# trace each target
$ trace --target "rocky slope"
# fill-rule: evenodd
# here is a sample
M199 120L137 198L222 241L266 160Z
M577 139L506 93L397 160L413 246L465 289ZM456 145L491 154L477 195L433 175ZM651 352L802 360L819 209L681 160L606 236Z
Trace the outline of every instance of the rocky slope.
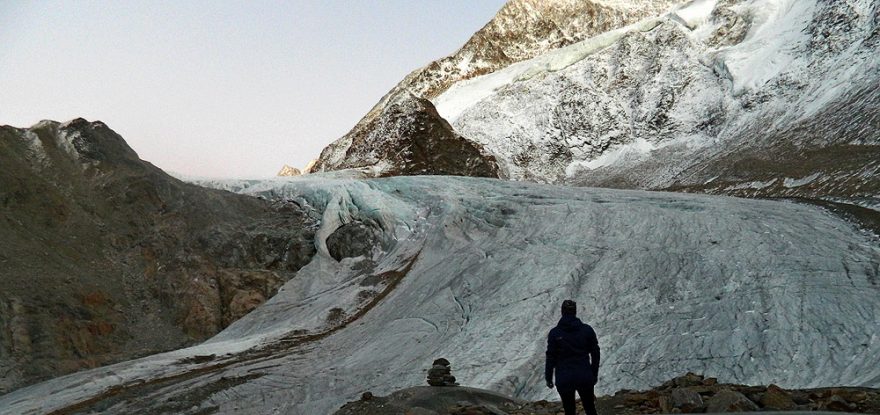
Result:
M457 382L528 400L557 399L544 385L542 368L546 333L558 320L558 303L569 297L581 304L579 315L596 328L604 353L599 394L651 387L685 371L715 374L721 383L770 384L788 388L811 388L830 385L880 387L880 272L879 239L824 209L804 204L689 194L564 187L521 182L455 177L399 177L373 180L327 179L320 174L297 178L233 183L239 192L311 207L321 214L321 226L315 233L316 256L272 298L202 345L61 377L0 396L0 413L239 413L329 413L368 390L379 396L425 382L426 371L438 356L450 360Z
M794 1L696 0L671 13L552 52L483 77L458 83L433 100L439 111L463 135L482 144L497 159L502 170L509 178L581 185L697 191L759 197L776 196L818 197L856 200L880 195L878 176L880 153L880 92L876 86L880 79L880 3L868 0L835 1L825 0Z
M27 129L0 126L0 281L0 394L49 377L193 344L210 337L269 298L309 260L315 251L312 242L315 220L301 207L206 189L178 181L138 157L119 135L102 123L79 119L66 123L45 121Z
M372 148L361 146L359 138L375 133L376 124L388 124L380 120L387 119L397 103L411 94L417 98L432 99L457 82L493 72L510 65L583 40L600 33L627 25L646 17L658 14L673 5L676 0L649 0L627 1L603 0L562 0L550 2L535 0L513 0L505 4L488 24L477 32L455 53L432 63L411 73L386 95L348 134L326 148L312 171L338 170L350 167L374 167L382 154L376 154ZM403 138L411 145L431 136L411 137L405 124L396 124L397 130L382 132ZM398 166L399 160L380 159L391 166L380 166L381 175L411 174L406 168ZM455 158L459 155L445 153L454 150L442 146L432 147L430 141L421 145L432 150L433 157ZM422 160L416 155L409 161L433 167L430 160ZM489 159L481 161L474 157L470 163L492 163ZM423 105L433 111L430 105ZM467 174L462 171L453 174Z
M612 395L599 396L596 401L597 411L602 414L618 415L672 413L711 413L777 411L797 411L801 412L824 411L862 413L880 413L880 390L868 388L826 388L799 390L786 390L772 384L767 386L751 386L731 384L719 384L716 378L708 378L690 373L644 391L621 390ZM427 415L556 415L564 412L561 403L544 401L526 402L484 390L457 387L445 388L416 387L397 391L385 398L366 393L358 400L345 405L334 415L395 415L403 413L415 413Z

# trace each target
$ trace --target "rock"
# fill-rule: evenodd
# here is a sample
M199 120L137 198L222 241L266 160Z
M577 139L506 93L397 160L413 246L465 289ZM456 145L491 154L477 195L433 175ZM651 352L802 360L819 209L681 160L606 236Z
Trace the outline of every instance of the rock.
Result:
M692 390L684 388L677 388L672 391L671 396L672 405L674 408L678 408L684 413L690 413L699 412L703 409L704 405L702 398L698 393Z
M659 399L659 406L662 413L670 413L673 407L672 403L670 398L666 396L661 396Z
M282 169L277 173L277 176L281 177L285 177L300 176L302 173L299 169L292 167L288 165L284 165Z
M377 225L372 224L359 221L354 221L343 225L334 231L326 240L326 244L328 251L333 258L339 261L345 258L352 258L362 256L370 257L374 247L381 246L377 229Z
M451 375L451 367L449 361L443 358L434 360L432 367L428 370L427 377L427 383L431 386L454 386L458 385L455 377Z
M703 380L703 385L706 386L713 386L717 384L718 382L717 378L711 377Z
M727 389L723 389L708 400L706 411L710 413L737 412L751 412L756 411L760 408L745 396L741 393Z
M843 412L847 412L852 411L851 405L843 398L840 395L834 394L824 403L823 408L830 411Z
M699 375L690 372L684 375L673 379L674 385L680 388L693 386L697 386L702 385L704 380L703 376Z
M761 396L760 403L765 409L782 410L792 410L796 406L789 393L775 385L771 384L768 387L766 392Z

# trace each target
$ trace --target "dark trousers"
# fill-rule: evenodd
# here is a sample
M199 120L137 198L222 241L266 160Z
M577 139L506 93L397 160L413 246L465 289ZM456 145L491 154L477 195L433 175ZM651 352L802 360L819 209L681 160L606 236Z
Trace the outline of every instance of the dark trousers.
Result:
M565 415L577 415L576 401L575 398L575 392L576 390L581 399L582 404L587 415L598 415L595 406L594 386L587 384L583 384L574 389L558 390L558 392L562 401Z

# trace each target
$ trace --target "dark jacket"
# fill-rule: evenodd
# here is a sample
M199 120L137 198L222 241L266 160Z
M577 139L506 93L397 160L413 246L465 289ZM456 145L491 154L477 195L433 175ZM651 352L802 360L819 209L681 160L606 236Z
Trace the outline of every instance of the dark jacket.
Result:
M549 331L546 355L545 377L548 382L552 381L555 370L557 388L561 390L572 389L579 385L588 384L593 385L597 382L600 359L600 350L596 334L592 327L584 323L573 315L563 315L556 327Z

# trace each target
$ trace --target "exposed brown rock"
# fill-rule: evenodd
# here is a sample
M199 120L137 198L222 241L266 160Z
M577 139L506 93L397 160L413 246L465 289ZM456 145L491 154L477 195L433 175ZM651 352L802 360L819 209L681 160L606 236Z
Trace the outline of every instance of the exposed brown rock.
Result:
M688 413L701 412L704 407L703 401L700 395L696 392L687 388L677 388L672 390L671 397L673 407L679 409L684 413Z
M760 400L761 406L768 409L779 410L790 410L795 408L795 403L788 392L775 385L771 384L768 387L766 392L762 396Z
M852 406L842 397L837 394L833 394L827 401L823 403L822 407L830 411L843 412L849 412L853 410Z
M760 408L745 396L741 393L728 389L723 389L708 400L706 411L712 413L735 412L751 412L756 411Z

